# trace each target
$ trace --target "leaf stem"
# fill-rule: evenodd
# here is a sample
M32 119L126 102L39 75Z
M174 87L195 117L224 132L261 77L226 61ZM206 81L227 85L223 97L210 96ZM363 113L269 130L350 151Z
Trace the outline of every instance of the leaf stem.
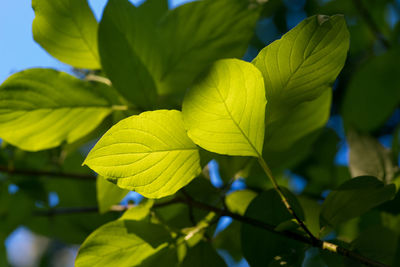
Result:
M294 218L300 226L308 235L308 236L312 239L310 240L316 244L321 241L320 240L314 236L304 223L296 213L290 204L287 198L284 194L282 190L273 176L272 172L263 158L260 156L258 159L260 165L273 185L273 186L275 190L279 195L283 203L288 211Z
M113 85L112 84L111 82L108 78L101 76L99 76L94 74L90 74L85 77L85 80L90 81L94 81L103 83L109 86Z

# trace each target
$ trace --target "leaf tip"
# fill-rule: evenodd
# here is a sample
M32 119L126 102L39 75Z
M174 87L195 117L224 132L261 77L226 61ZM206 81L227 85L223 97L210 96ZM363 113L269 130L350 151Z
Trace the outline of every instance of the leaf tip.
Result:
M323 14L317 16L318 24L321 25L330 19L330 16L326 15L321 15Z

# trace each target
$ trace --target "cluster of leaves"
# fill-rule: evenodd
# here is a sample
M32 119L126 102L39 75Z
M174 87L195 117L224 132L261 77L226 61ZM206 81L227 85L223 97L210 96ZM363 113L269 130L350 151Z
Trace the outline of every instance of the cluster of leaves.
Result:
M194 1L169 11L165 0L148 0L137 8L127 0L109 0L98 24L85 0L32 0L36 16L33 25L33 37L51 55L79 70L77 77L51 69L28 69L10 76L0 87L0 136L2 140L0 188L0 240L4 240L17 226L23 224L35 232L70 243L81 244L75 266L158 266L161 261L166 266L227 266L216 250L226 250L236 261L244 257L251 266L359 266L357 261L324 251L339 251L323 244L322 239L329 239L347 251L358 252L365 263L375 260L394 266L400 265L400 251L398 175L399 130L394 134L392 150L384 148L374 137L400 102L398 69L394 68L400 50L394 46L382 55L365 59L364 42L376 42L375 38L357 37L350 47L350 61L337 85L336 93L346 89L341 109L350 150L350 169L333 164L338 142L337 133L325 127L331 113L332 87L343 67L349 50L349 32L343 15L313 15L261 50L251 62L241 61L249 45L256 47L263 41L252 34L260 18L273 16L277 26L285 9L281 1L223 0ZM308 1L307 9L313 14L322 12L354 15L354 7L336 0L320 8L314 1ZM288 188L288 169L308 179L305 190L296 196ZM217 160L223 186L218 188L211 186L209 160ZM146 199L134 205L118 205L130 190L139 193ZM236 220L222 231L215 232L216 224L224 214ZM49 193L56 193L60 200L55 207L48 199ZM233 185L244 178L244 188L235 191ZM351 36L360 29L350 25ZM82 163L99 174L96 178ZM10 185L17 186L18 191L10 193ZM0 253L0 263L6 259ZM381 87L388 91L382 96ZM352 63L352 57L361 62ZM99 140L92 149L93 140Z

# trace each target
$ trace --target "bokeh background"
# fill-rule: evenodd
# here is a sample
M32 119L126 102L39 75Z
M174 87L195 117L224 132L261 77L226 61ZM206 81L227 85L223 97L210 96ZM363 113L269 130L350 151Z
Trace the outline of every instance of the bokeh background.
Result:
M257 55L259 49L277 39L284 33L306 17L321 12L328 12L343 11L351 31L351 45L350 54L356 59L361 61L372 53L374 57L385 51L385 42L372 32L368 23L363 20L362 14L352 5L358 1L344 0L284 0L280 1L270 0L270 10L265 12L264 17L259 21L255 32L256 36L244 57L245 60L250 60ZM32 67L48 67L71 73L75 73L70 67L58 61L45 52L32 38L31 28L34 14L29 0L0 0L0 84L13 73ZM5 244L10 265L18 267L43 266L54 266L65 267L73 265L78 246L66 245L56 240L34 234L25 227L19 227L7 239ZM400 29L399 25L400 13L400 0L366 0L362 1L380 30L382 35L392 43L399 43ZM327 126L335 131L340 140L337 144L337 152L333 163L338 166L348 166L348 145L345 138L341 117L338 111L343 92L338 81L334 89L334 103L332 107L332 115ZM394 127L400 123L400 109L397 108L383 127L374 134L385 147L390 147L393 138L392 134ZM296 192L301 192L308 182L300 175L288 172L290 188ZM97 19L101 19L101 14L107 0L88 0ZM217 162L211 162L210 166L212 183L217 187L221 185ZM248 266L244 260L235 263L224 250L219 252L226 259L230 266ZM217 228L218 232L232 221L228 218L222 218ZM189 1L187 0L169 0L170 9ZM49 194L49 205L57 206L58 198L57 194ZM245 186L240 179L232 187L237 189ZM139 196L131 194L122 201L136 200ZM10 194L18 190L18 186L10 186L9 190ZM142 1L130 1L137 6Z

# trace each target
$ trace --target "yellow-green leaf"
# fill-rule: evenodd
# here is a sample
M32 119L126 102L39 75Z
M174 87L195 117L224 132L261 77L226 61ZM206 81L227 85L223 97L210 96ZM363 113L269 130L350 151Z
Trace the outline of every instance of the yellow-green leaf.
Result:
M187 184L201 172L199 155L197 147L188 137L184 128L181 112L174 110L158 110L146 112L136 116L132 116L121 121L112 127L99 141L89 154L84 163L99 174L116 183L119 187L137 192L148 198L159 198L173 194Z
M253 156L261 156L264 138L265 121L265 107L266 103L264 85L262 76L259 70L251 64L237 59L224 59L216 62L205 77L196 85L187 92L183 104L183 113L185 125L188 130L188 134L195 143L207 150L217 153L230 155Z
M98 175L96 184L97 194L97 198L99 210L100 213L104 213L108 211L112 205L118 204L127 194L129 191L120 188L114 184L106 180L104 177L99 176Z
M264 48L254 60L253 64L261 70L265 81L266 95L268 101L267 118L268 122L273 122L281 116L293 112L292 108L297 105L305 101L309 101L315 99L330 87L343 67L349 46L349 36L343 15L329 16L318 15L305 19L281 38Z
M137 266L148 257L156 253L167 245L171 240L169 233L161 226L143 221L117 220L104 225L93 232L84 242L80 248L75 263L75 267L110 266Z
M104 94L105 90L113 90L103 84L84 82L68 74L49 69L29 69L10 76L0 87L0 137L7 142L24 150L34 151L56 147L64 141L71 143L86 135L96 128L101 122L112 110L112 105Z
M46 51L56 58L63 62L78 68L96 69L100 68L97 44L97 32L98 24L86 0L32 0L32 6L36 15L32 25L33 37Z
M257 195L257 193L253 191L246 189L242 190L235 191L226 196L225 201L225 203L228 208L231 212L237 213L241 215L244 215L247 208L250 203Z

